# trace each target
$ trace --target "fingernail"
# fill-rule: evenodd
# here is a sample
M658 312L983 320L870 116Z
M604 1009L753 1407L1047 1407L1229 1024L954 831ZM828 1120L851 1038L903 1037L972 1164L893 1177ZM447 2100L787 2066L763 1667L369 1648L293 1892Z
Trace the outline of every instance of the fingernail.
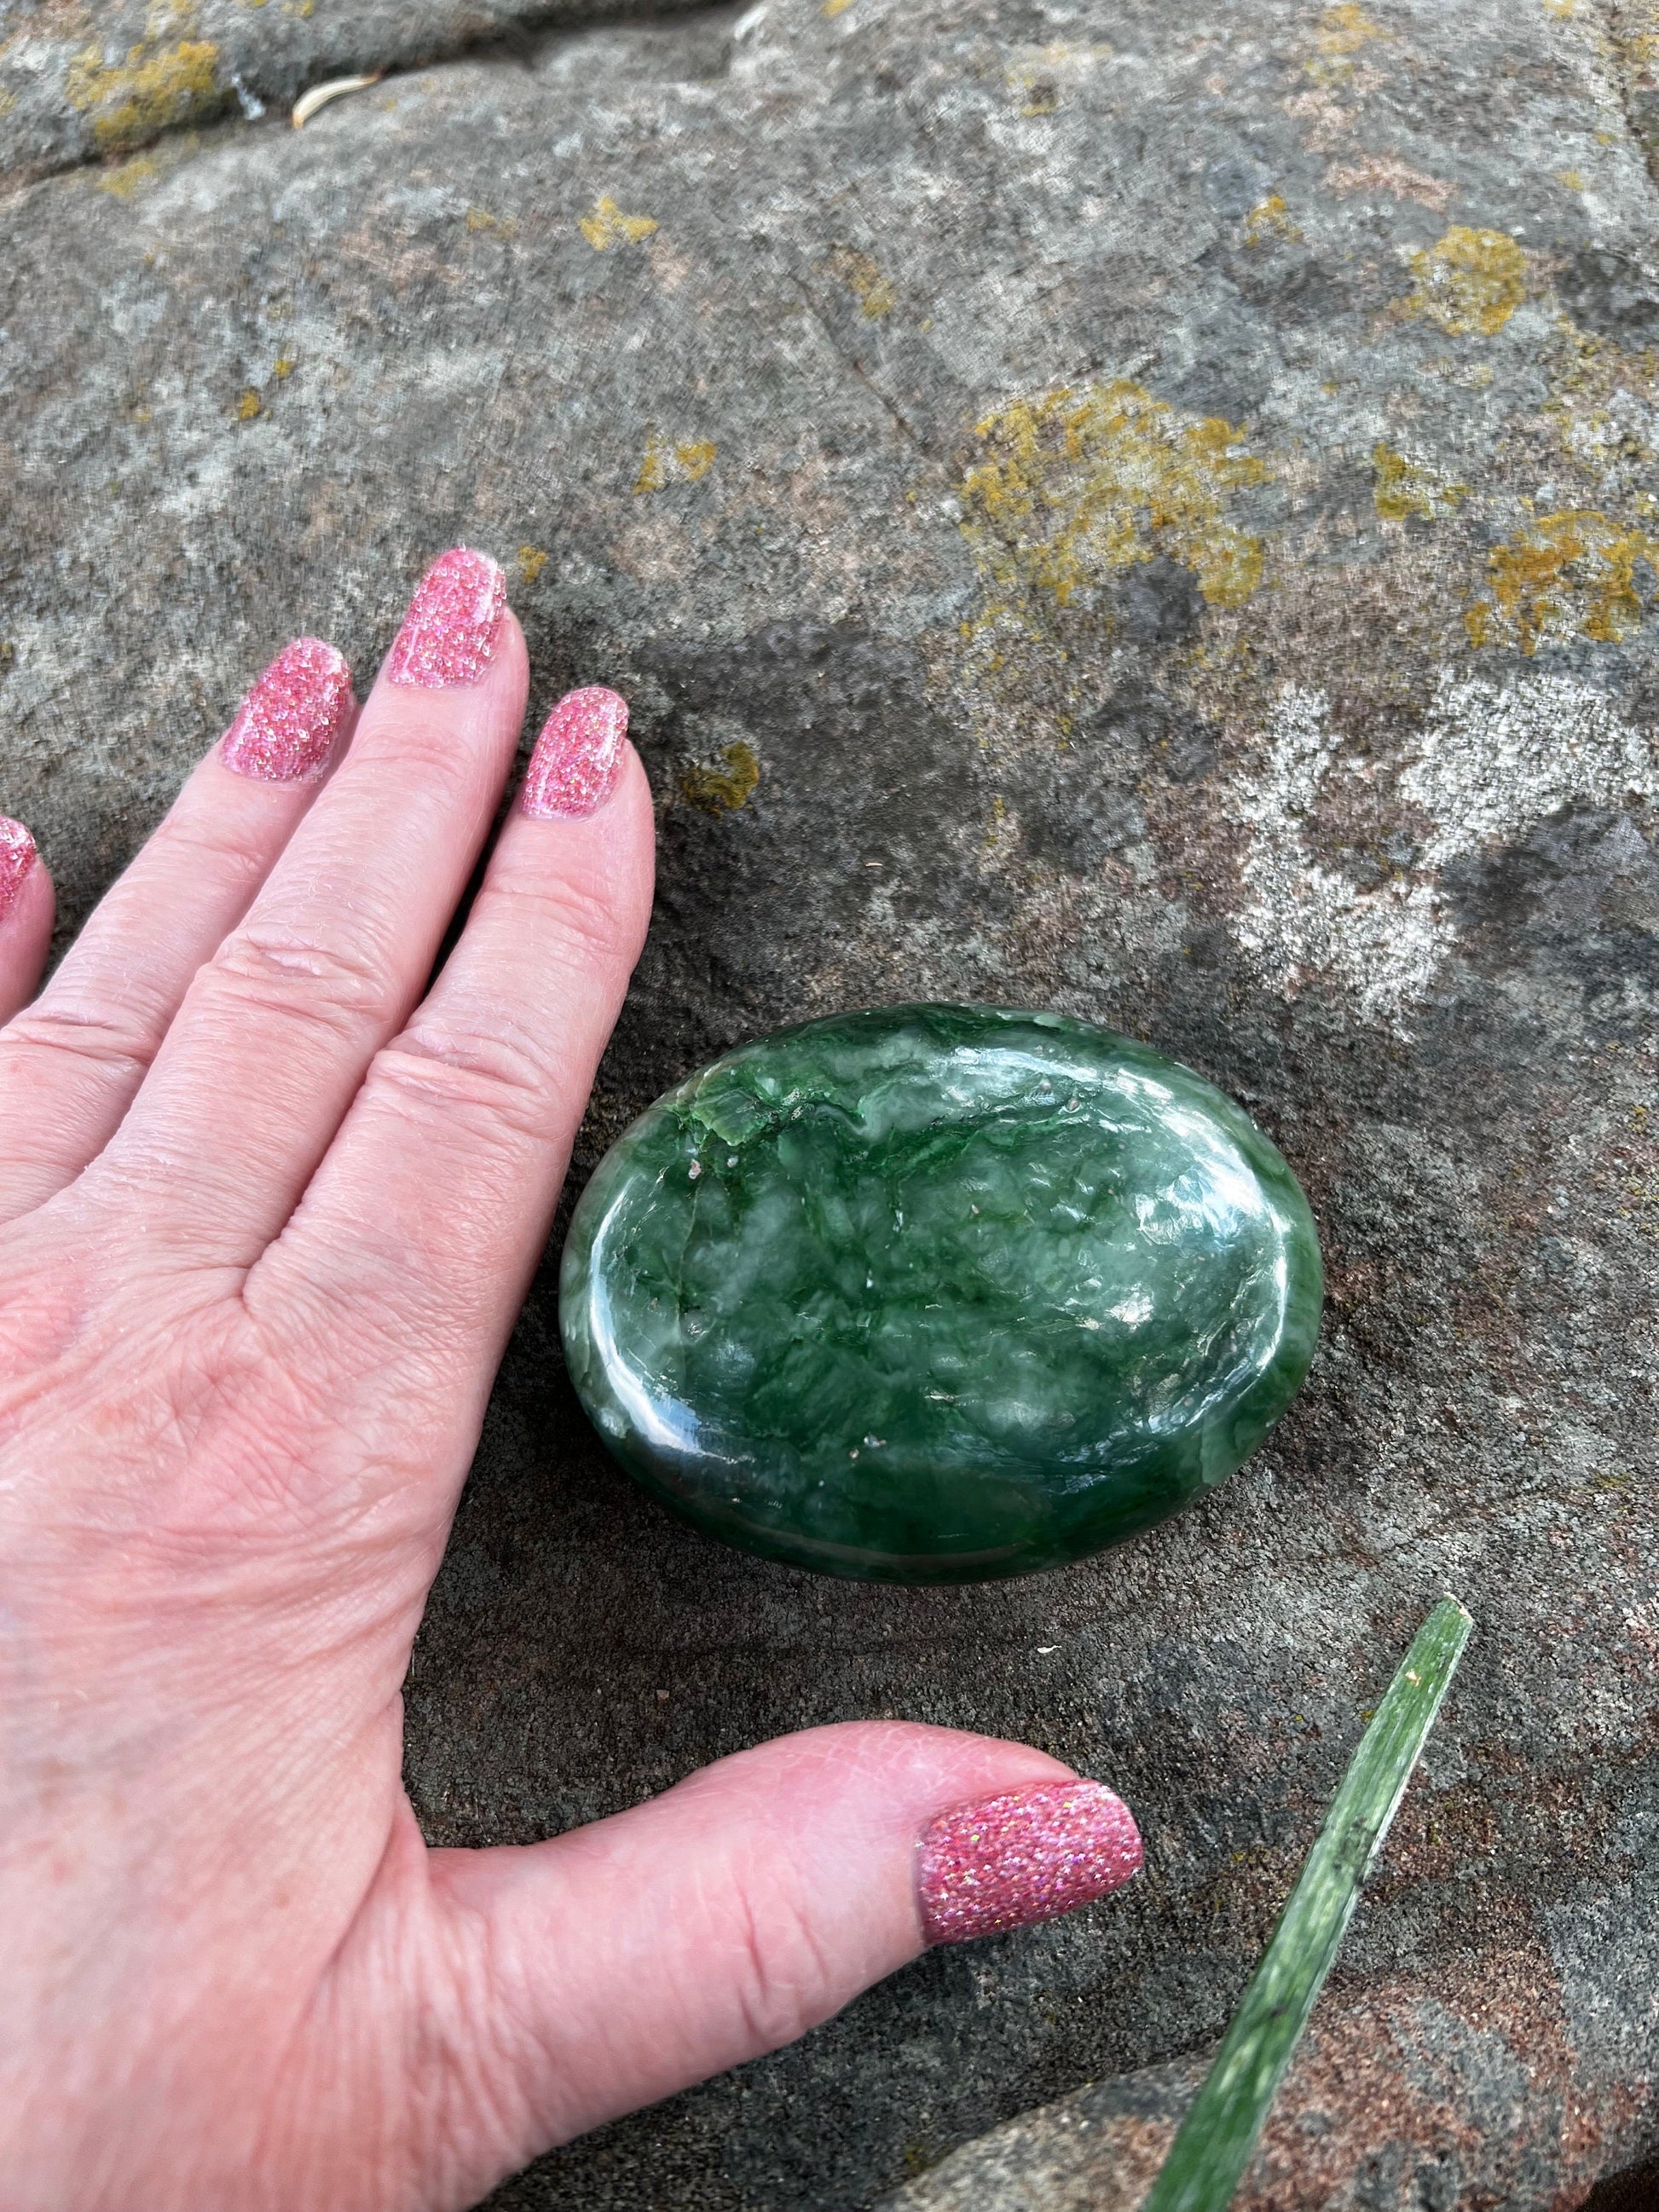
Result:
M445 553L430 568L416 592L387 659L386 674L393 684L428 688L465 687L477 681L493 657L506 605L506 583L502 569L489 556L463 546Z
M568 693L553 708L535 746L524 783L521 803L526 814L538 818L586 817L596 811L611 795L621 769L629 719L627 702L617 693L603 686L591 686Z
M15 899L36 858L36 844L30 832L21 822L0 815L0 918L3 918Z
M1044 1922L1108 1894L1132 1878L1142 1863L1142 1844L1133 1818L1121 1799L1101 1784L1079 1779L996 1796L942 1815L924 1832L919 1846L918 1888L925 1937L930 1944L955 1942Z
M317 638L303 637L288 644L247 692L220 745L221 760L236 773L262 780L291 782L314 775L325 765L349 717L353 703L350 665L335 648Z

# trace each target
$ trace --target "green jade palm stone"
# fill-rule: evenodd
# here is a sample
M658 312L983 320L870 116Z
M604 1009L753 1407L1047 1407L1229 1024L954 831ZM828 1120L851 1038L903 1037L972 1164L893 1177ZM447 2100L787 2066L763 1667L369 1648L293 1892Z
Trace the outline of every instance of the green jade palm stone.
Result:
M730 1053L658 1100L605 1156L580 1201L562 1258L562 1329L569 1370L586 1409L615 1455L647 1489L706 1533L772 1559L843 1576L938 1583L1012 1575L1074 1560L1145 1528L1217 1485L1259 1445L1302 1383L1312 1355L1323 1287L1316 1235L1305 1197L1281 1155L1238 1107L1188 1069L1124 1036L1071 1018L950 1004L858 1012L781 1031Z

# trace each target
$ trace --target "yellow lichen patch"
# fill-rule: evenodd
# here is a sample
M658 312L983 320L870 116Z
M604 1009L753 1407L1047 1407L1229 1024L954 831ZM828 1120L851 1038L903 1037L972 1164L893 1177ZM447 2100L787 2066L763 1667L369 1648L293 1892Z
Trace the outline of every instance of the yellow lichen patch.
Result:
M263 401L258 390L251 386L244 390L238 402L235 411L236 419L240 422L252 421L263 413Z
M529 543L519 546L516 557L520 581L526 588L532 586L538 581L550 557L546 550Z
M471 233L491 233L510 238L517 227L513 218L502 218L483 206L472 205L466 210L465 228Z
M825 17L833 19L844 12L852 3L852 0L824 0L821 11Z
M106 67L96 46L85 49L70 61L65 77L65 97L76 111L90 115L93 139L103 151L120 151L212 110L224 96L216 77L218 47L210 41L185 41L152 54L142 45L131 47L126 64Z
M659 230L659 222L650 216L625 214L607 194L598 199L590 215L579 220L579 228L589 244L597 251L605 251L620 243L639 243Z
M1000 794L994 796L981 848L988 854L1006 848L1012 842L1008 808L1006 799Z
M1346 4L1328 7L1322 15L1314 38L1318 52L1304 63L1304 72L1322 88L1353 81L1356 70L1354 56L1371 40L1388 39L1392 34L1371 20L1353 0L1346 0Z
M690 441L675 443L661 441L654 432L650 433L634 487L636 495L662 491L673 481L697 483L707 475L713 465L719 448L710 441Z
M95 179L99 189L118 198L128 198L163 173L164 165L155 155L147 153L133 156L101 173Z
M1464 389L1484 390L1490 388L1495 377L1491 362L1468 362L1443 360L1425 363L1425 372L1437 376Z
M1638 82L1659 66L1659 6L1655 0L1621 0L1609 27L1616 47L1627 70L1637 72ZM1610 143L1615 134L1607 134Z
M1504 325L1527 295L1527 264L1523 251L1514 239L1501 232L1453 225L1434 246L1414 252L1408 258L1417 280L1415 290L1399 304L1402 313L1431 320L1450 335L1493 335Z
M714 814L741 810L757 787L761 775L760 763L752 745L740 739L725 746L712 760L690 763L681 772L677 795L684 803Z
M1619 642L1642 623L1646 611L1636 570L1644 565L1651 580L1659 575L1659 539L1594 509L1580 509L1540 516L1492 553L1488 562L1491 597L1470 607L1464 620L1473 645L1511 643L1528 656L1548 637L1577 635L1603 642Z
M1554 172L1555 179L1565 189L1574 192L1581 193L1586 190L1585 180L1581 172L1576 168L1569 167Z
M897 292L869 255L846 246L836 246L823 264L824 271L851 291L860 303L861 313L867 319L878 319L890 313L897 301Z
M1545 12L1559 20L1571 20L1577 13L1577 0L1543 0Z
M1291 215L1285 200L1276 191L1261 199L1249 211L1243 227L1243 242L1248 246L1256 246L1276 241L1291 243L1302 240L1303 234Z
M1371 457L1374 476L1374 506L1380 519L1401 521L1413 514L1430 520L1455 509L1468 494L1467 485L1447 482L1431 471L1380 441L1373 447Z
M1367 16L1357 0L1344 0L1344 3L1325 9L1316 33L1316 44L1321 52L1328 56L1350 55L1358 52L1371 40L1387 38L1390 34Z
M196 153L200 144L199 134L193 131L172 133L149 150L110 161L92 173L96 188L121 199L131 198L149 185L166 178ZM152 265L155 256L153 251L143 256L145 266Z
M1035 399L1018 401L975 426L988 457L968 471L963 482L964 528L987 578L1003 599L1020 592L1047 593L1061 606L1117 572L1164 554L1189 568L1211 605L1233 607L1248 598L1261 580L1262 544L1226 517L1229 494L1264 482L1271 472L1261 459L1239 450L1243 430L1220 418L1184 417L1129 380L1078 389L1064 387Z

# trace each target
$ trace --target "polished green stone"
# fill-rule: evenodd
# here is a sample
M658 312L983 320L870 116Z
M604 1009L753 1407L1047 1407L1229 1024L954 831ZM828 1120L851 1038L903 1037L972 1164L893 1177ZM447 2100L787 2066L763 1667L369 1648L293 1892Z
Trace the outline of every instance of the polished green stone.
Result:
M1014 1574L1073 1560L1142 1529L1221 1482L1261 1442L1301 1384L1312 1354L1322 1291L1319 1244L1305 1197L1280 1154L1239 1108L1194 1073L1123 1036L1058 1016L922 1004L857 1012L784 1030L729 1054L664 1096L602 1160L578 1206L562 1262L562 1328L568 1368L586 1409L614 1454L646 1488L707 1533L769 1557L838 1575L951 1583Z

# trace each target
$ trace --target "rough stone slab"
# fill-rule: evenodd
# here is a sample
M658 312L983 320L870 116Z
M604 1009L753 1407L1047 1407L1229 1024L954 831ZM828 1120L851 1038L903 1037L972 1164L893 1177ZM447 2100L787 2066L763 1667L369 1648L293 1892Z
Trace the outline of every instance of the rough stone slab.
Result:
M1202 2057L1194 2055L1103 2082L1005 2124L953 2153L917 2180L882 2199L879 2212L975 2212L987 2204L1013 2212L1135 2212L1153 2182L1206 2072ZM1245 2186L1254 2190L1255 2172Z
M1031 1739L1120 1786L1146 1825L1147 1874L1125 1897L1052 1929L921 1961L794 2049L572 2146L498 2193L498 2208L865 2206L984 2129L1097 2081L1178 2060L1219 2034L1370 1705L1424 1610L1449 1585L1480 1629L1341 1962L1352 1998L1401 2020L1447 2013L1449 2126L1524 2108L1530 2151L1507 2203L1526 2212L1659 2150L1659 1604L1655 1601L1655 715L1656 208L1612 17L1558 4L996 0L772 0L766 14L609 28L395 78L310 125L231 121L15 193L0 277L1 804L36 827L75 923L146 830L260 661L295 630L321 630L370 669L424 560L459 538L503 556L532 641L538 710L568 681L625 689L663 809L657 925L585 1133L578 1176L632 1113L703 1057L781 1020L921 993L1060 1007L1148 1036L1242 1097L1298 1167L1322 1224L1333 1295L1314 1379L1271 1448L1194 1516L1065 1574L960 1593L852 1588L784 1573L696 1541L629 1489L582 1424L559 1371L550 1266L508 1353L409 1686L410 1784L429 1833L447 1842L532 1838L639 1799L719 1753L805 1723L890 1711ZM1425 2109L1402 2072L1402 2144Z
M1548 1960L1525 1951L1486 1954L1474 1977L1456 1965L1425 1975L1380 1976L1364 1988L1338 1982L1322 2003L1296 2057L1231 2212L1420 2212L1425 2208L1590 2205L1593 2212L1636 2211L1653 2203L1659 2173L1650 2167L1604 2184L1607 2132L1580 2119L1595 2110L1604 2085L1580 2072L1577 2053L1534 2008L1551 1980ZM1098 2083L981 2136L881 2202L881 2212L1138 2212L1207 2069L1208 2051Z
M698 0L0 0L0 177L33 174L131 152L174 130L200 125L234 112L256 120L268 107L287 111L303 89L343 76L410 68L495 41L522 54L532 33L594 19L667 15Z

